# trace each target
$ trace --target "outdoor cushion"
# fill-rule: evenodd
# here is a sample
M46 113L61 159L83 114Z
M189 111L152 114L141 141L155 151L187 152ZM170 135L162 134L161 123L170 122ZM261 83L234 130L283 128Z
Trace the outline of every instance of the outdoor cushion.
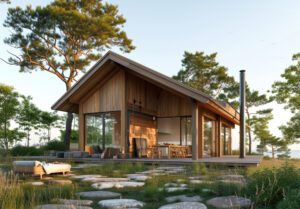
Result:
M46 173L46 174L59 173L63 173L70 172L71 168L71 165L63 163L57 163L59 164L53 163L43 163L43 167Z

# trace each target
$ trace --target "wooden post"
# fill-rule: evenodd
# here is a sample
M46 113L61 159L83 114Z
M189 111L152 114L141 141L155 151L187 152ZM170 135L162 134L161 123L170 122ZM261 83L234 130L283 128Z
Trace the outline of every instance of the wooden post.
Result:
M198 127L199 111L197 101L193 100L192 103L192 159L194 160L198 160Z
M221 118L222 117L218 116L217 123L217 156L220 157L221 157L221 142L222 144L221 139L221 135L222 127Z
M198 125L199 129L198 127L198 154L199 152L198 156L199 158L203 158L204 156L204 115L202 110L201 109L198 113L199 116L198 121L199 119Z
M79 106L79 115L78 113L79 121L79 143L78 141L79 145L79 149L80 151L84 151L85 147L85 120L83 112L82 103L80 103Z
M122 100L121 113L121 151L127 153L128 153L128 116L127 99L127 89L126 74L127 73L123 72L123 87L124 85L123 91L122 98L119 98Z

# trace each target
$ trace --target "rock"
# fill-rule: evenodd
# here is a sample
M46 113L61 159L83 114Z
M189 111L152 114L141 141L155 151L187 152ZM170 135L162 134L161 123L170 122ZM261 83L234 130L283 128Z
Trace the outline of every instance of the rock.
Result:
M185 202L198 202L202 201L202 198L199 196L198 195L189 197L190 196L182 195L178 195L174 196L166 197L165 200L170 203L173 202L178 202L176 201Z
M70 178L75 179L79 179L94 178L101 178L104 176L100 175L75 175Z
M163 186L166 187L177 187L179 185L176 183L167 183Z
M152 177L150 176L138 174L128 174L127 176L130 180L139 181L145 181L150 178Z
M40 209L92 209L91 207L85 206L77 206L69 204L43 204L45 205L40 205L35 208Z
M251 205L251 200L250 200L246 198L235 196L226 196L222 197L219 197L213 198L207 201L207 205L208 204L214 207L219 208L237 209L245 207L250 207Z
M35 182L28 182L28 184L31 184L33 186L40 186L44 185L44 183L39 181Z
M70 180L49 180L49 183L52 184L67 185L71 185L72 183L72 181Z
M109 200L103 200L98 202L98 206L99 205L104 208L111 209L118 209L135 208L140 208L144 206L144 204L143 202L132 199L113 199Z
M91 200L85 200L69 199L58 199L57 201L59 202L57 203L70 205L83 206L88 206L92 204L94 202Z
M52 177L43 177L42 180L52 180L54 178Z
M205 193L215 193L214 190L206 188L203 188L201 191Z
M92 184L92 187L96 189L101 189L99 190L103 189L116 188L135 187L139 187L144 186L145 183L143 182L134 182L126 181L122 182L122 181L120 182L100 182Z
M88 182L93 182L91 183L100 182L118 182L125 181L129 181L129 179L127 178L109 178L99 177L101 178L96 177L93 177L89 178L85 178L81 181Z
M194 202L182 202L178 203L170 204L159 207L159 209L207 209L206 205L202 204L204 203Z
M189 188L183 187L169 187L165 188L166 193L167 192L171 192L184 191L188 189Z
M77 195L81 196L79 197L92 198L103 198L101 199L110 198L118 198L122 195L119 193L112 192L108 191L88 191L84 192L77 193Z
M200 180L194 179L196 180L190 180L190 183L193 184L212 184L213 182L212 181Z

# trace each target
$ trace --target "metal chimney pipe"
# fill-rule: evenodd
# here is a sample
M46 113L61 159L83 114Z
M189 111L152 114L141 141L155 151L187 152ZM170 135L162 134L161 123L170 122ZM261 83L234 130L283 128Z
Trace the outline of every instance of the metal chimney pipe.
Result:
M246 101L245 88L245 70L240 70L240 158L245 158L245 121L245 105Z

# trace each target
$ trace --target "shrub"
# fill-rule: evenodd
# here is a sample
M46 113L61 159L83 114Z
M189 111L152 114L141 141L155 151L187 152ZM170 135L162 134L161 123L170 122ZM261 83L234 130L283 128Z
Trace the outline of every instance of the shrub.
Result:
M14 156L38 156L43 155L43 151L41 149L34 147L30 147L18 145L18 146L13 147L11 150L11 155Z
M200 163L194 163L192 167L192 173L195 175L206 175L207 173L207 169L205 165L206 164Z
M52 150L57 151L65 151L66 149L66 147L63 141L53 140L51 141L49 141L44 147L43 145L43 150L48 151Z
M261 170L255 172L250 176L250 180L248 185L246 189L246 193L254 202L258 206L268 208L275 208L276 205L285 198L285 195L294 190L300 188L300 171L294 167L286 163L282 166L278 168L274 168L270 169L269 168Z
M293 190L289 192L284 196L284 198L277 206L278 209L291 209L300 208L300 190Z

